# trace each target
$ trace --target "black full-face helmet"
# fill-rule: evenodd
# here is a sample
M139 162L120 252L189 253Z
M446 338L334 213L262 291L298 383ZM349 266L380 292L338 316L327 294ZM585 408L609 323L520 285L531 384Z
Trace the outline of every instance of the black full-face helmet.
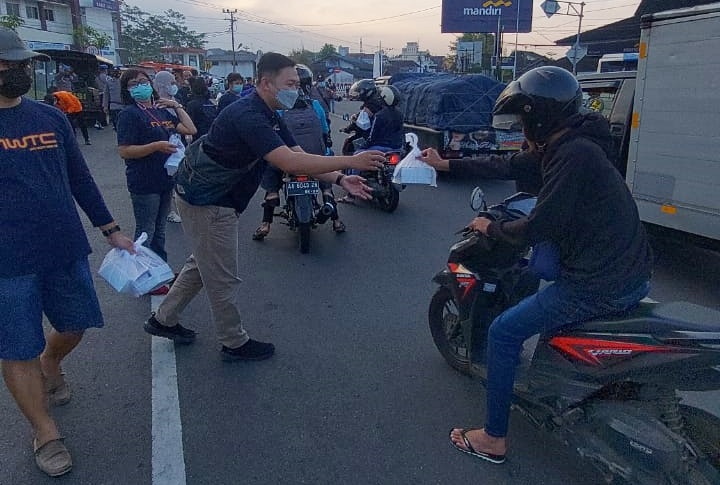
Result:
M567 70L554 66L545 66L530 70L506 86L497 99L493 113L493 126L498 129L507 129L514 125L521 123L528 140L541 143L546 141L549 136L563 127L563 123L569 118L579 113L582 103L582 91L576 78Z
M358 100L364 102L366 102L372 98L377 94L377 88L373 79L363 79L362 80L355 82L351 87L348 93L351 100Z
M311 70L307 66L303 64L297 64L296 68L300 81L300 86L302 90L305 94L309 94L312 86L313 78L313 74Z

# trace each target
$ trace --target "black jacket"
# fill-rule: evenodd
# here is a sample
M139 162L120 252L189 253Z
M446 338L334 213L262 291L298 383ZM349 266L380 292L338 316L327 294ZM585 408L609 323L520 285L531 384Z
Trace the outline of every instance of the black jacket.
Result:
M538 154L524 150L519 152L509 152L505 154L497 155L490 154L475 158L453 159L449 161L450 172L469 178L482 178L508 180L515 180L517 192L525 192L537 195L542 187L542 179L540 158Z
M620 295L650 278L652 267L652 255L635 203L621 175L608 159L611 139L607 120L598 113L574 116L566 125L570 130L546 148L541 164L543 186L538 196L537 206L528 218L506 223L491 223L487 232L492 237L518 243L551 241L560 248L561 279L591 293L611 296Z

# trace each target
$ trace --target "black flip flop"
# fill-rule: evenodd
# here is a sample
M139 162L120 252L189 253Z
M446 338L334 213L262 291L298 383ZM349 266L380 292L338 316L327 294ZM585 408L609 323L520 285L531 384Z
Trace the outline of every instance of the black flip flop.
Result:
M451 438L451 444L458 450L462 452L484 460L496 464L500 464L504 463L506 458L505 455L499 455L483 452L476 451L471 444L465 433L478 429L476 428L470 428L472 429L462 430L461 435L466 449L459 447Z
M337 234L343 233L346 232L346 228L345 224L341 221L339 221L337 226L333 220L333 231Z

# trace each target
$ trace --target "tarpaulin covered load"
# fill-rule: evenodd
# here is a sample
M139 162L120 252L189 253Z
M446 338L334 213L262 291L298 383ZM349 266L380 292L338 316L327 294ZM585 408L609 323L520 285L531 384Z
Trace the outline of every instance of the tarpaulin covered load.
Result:
M437 130L449 130L461 133L468 133L484 129L492 129L492 112L496 99L506 85L481 74L468 74L464 75L427 73L419 74L408 74L394 75L389 82L403 94L403 101L400 105L405 123L414 125L423 126Z

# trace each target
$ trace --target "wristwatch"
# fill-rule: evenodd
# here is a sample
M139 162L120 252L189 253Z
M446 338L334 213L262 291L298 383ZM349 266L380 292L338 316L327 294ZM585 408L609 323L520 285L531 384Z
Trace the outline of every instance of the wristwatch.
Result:
M335 181L335 185L337 185L339 186L342 180L345 176L344 174L339 174Z
M102 231L103 236L105 237L109 237L113 233L121 231L121 230L120 226L116 224L110 228Z

